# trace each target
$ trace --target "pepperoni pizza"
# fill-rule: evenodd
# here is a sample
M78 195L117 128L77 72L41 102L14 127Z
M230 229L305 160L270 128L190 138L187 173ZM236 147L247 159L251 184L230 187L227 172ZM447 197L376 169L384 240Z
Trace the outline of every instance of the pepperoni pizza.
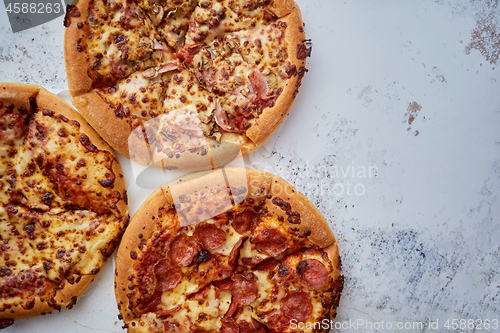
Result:
M325 220L311 202L282 179L267 173L243 168L228 168L201 176L190 176L153 193L134 216L118 250L116 265L115 289L121 318L130 332L298 332L297 327L311 327L300 332L320 332L324 327L317 324L335 317L343 284L337 240Z
M80 296L95 278L116 246L128 220L127 196L121 168L112 150L69 105L44 89L35 85L0 83L0 328L7 327L17 320L51 312L65 307L71 308Z
M201 170L222 165L240 154L244 155L260 146L281 123L293 104L305 72L305 60L311 50L307 47L299 8L293 0L81 0L74 6L69 6L65 20L65 59L69 86L74 105L103 138L119 152L144 165L151 165L168 169Z

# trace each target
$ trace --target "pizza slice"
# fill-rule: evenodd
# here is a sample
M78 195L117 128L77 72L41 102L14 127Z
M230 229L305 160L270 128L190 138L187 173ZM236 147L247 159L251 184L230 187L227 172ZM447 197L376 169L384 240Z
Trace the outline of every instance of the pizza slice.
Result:
M267 115L262 116L261 122L257 120L264 112L271 114L283 90L285 82L298 74L296 66L289 61L288 49L285 38L287 22L277 20L259 28L230 33L216 38L208 45L199 49L199 51L185 61L201 84L215 96L217 102L213 112L217 133L220 133L220 140L224 142L231 142L240 145L244 154L255 149L256 145L263 139L259 125L266 124L270 121ZM257 129L250 129L258 122Z
M26 127L25 138L18 148L18 153L14 159L17 177L17 181L11 185L11 193L15 193L22 204L30 208L46 211L55 214L72 209L88 209L97 213L118 213L115 206L123 194L111 190L116 180L116 175L112 171L118 163L111 152L99 149L94 145L86 134L80 132L80 122L70 119L63 115L47 109L38 108L36 113L31 114L29 125Z
M165 47L158 42L160 39L154 26L142 9L133 0L116 0L112 1L94 0L85 0L86 7L82 4L74 9L78 14L66 31L67 37L71 42L65 50L67 62L67 67L71 67L76 75L69 78L73 94L89 93L93 88L110 87L120 80L127 77L134 72L157 66L161 63Z
M186 33L188 31L191 15L196 6L198 1L194 0L178 1L174 0L158 1L145 0L139 1L139 5L146 11L152 22L156 25L158 33L161 37L171 48L176 50L182 47L184 44Z
M293 332L300 322L303 327L313 327L318 330L318 323L322 323L324 319L330 320L330 310L337 297L339 287L336 275L331 273L335 272L330 257L335 258L335 253L328 253L315 247L303 249L288 256L276 263L267 265L259 271L253 273L257 279L259 297L251 303L253 311L254 318L266 326L272 332Z
M3 328L10 325L13 321L59 310L63 307L72 308L80 296L95 278L118 243L128 221L127 194L119 163L112 151L76 111L57 97L40 87L33 85L2 83L0 89L0 147L0 237L3 243L0 252L0 316Z
M198 2L198 4L191 17L189 28L186 37L186 46L205 44L209 44L217 37L231 32L255 28L266 24L277 17L264 2L255 0L248 1L236 0L213 1L203 0Z

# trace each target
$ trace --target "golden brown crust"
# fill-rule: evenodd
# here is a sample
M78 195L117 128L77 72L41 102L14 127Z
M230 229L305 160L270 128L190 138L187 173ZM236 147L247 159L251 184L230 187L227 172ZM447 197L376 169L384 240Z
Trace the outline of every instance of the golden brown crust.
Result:
M338 243L338 239L334 243L323 249L328 255L332 263L333 271L330 275L334 281L334 296L333 294L334 299L332 303L333 305L330 311L330 318L333 319L336 317L337 310L343 288L343 277L341 274L341 260L339 252Z
M276 15L280 18L281 18L287 15L293 11L294 9L298 7L296 3L292 0L273 0L271 4L270 5L270 10Z
M36 85L17 83L0 83L0 99L4 104L11 103L18 106L23 106L29 110L30 106L29 98L36 98L39 89L40 88Z
M301 223L295 226L300 229L300 233L306 230L310 230L311 232L309 239L322 248L326 248L337 241L327 222L318 210L303 194L298 191L291 185L279 177L274 175L272 182L272 185L270 193L273 197L278 197L289 203L294 211L297 211L300 215ZM283 216L286 220L287 216L286 212L278 206L273 203L273 199L268 199L268 209L274 214Z
M287 80L280 95L277 100L274 107L269 107L264 109L262 114L257 118L251 127L247 130L246 135L257 147L262 145L283 121L288 114L292 106L301 83L306 63L305 56L300 55L301 60L298 57L298 47L305 48L304 42L305 36L303 28L303 24L299 7L292 1L281 0L282 7L287 9L288 15L280 19L288 24L285 33L285 41L287 44L287 50L291 64L291 67L295 66L296 72L294 76ZM285 6L290 3L291 9Z
M78 23L85 23L88 14L89 0L79 0L76 6L80 14L80 17L71 17L70 25L65 29L64 44L64 53L67 77L71 96L78 96L90 92L92 89L92 82L90 78L87 74L88 63L83 52L78 52L78 40L81 40L86 33L88 33L88 26L84 24L82 28L78 28Z
M130 322L134 317L129 308L129 301L127 297L129 282L127 278L131 273L135 263L130 255L131 251L139 251L139 245L142 239L149 239L156 230L156 225L151 218L158 214L158 208L171 205L173 202L172 197L165 194L164 190L160 188L153 192L134 215L132 220L125 232L117 252L115 274L115 279L116 285L115 290L115 294L119 310L123 317L124 322Z
M101 97L95 90L91 91L91 92L81 95L72 98L72 103L80 112L89 124L94 128L96 132L100 134L104 140L120 153L130 159L128 146L128 142L130 131L130 126L126 119L121 119L115 116L113 110Z
M34 303L33 309L25 309L25 302L21 305L14 305L7 311L0 314L0 318L5 319L11 319L18 320L31 318L43 314L50 313L61 308L66 308L71 309L89 286L97 277L99 275L86 275L82 276L78 283L70 284L65 280L62 281L60 285L61 289L58 289L50 303L46 301L51 297L48 296L43 299L37 296L33 297Z
M159 208L171 206L175 201L172 194L175 186L181 186L184 193L200 192L219 187L222 179L224 185L228 184L231 188L243 186L247 188L246 198L251 198L258 202L264 199L266 206L272 215L286 216L282 209L273 203L273 198L280 198L288 202L293 210L299 213L301 218L300 225L293 224L302 231L311 230L309 239L321 247L327 254L332 264L333 270L330 276L336 283L336 288L340 282L340 290L336 295L330 315L333 319L335 314L342 286L340 271L341 266L337 240L327 223L315 206L303 195L281 178L263 171L234 167L227 167L213 172L201 172L187 175L171 182L165 188L154 191L133 217L131 222L123 237L118 253L116 263L115 292L120 312L126 324L137 323L137 319L129 308L129 301L127 297L130 282L128 278L134 271L134 267L137 263L131 256L131 251L139 252L139 245L141 241L148 240L160 227L156 222L160 220L151 218L158 215ZM128 325L129 333L138 331L138 325L134 326ZM176 221L168 220L164 223L176 223ZM138 254L133 252L134 257ZM161 227L168 227L163 224Z
M76 121L80 124L80 132L86 134L90 140L98 149L108 151L114 157L116 162L112 164L112 170L117 177L112 187L121 193L126 193L126 187L121 168L111 147L98 136L98 135L80 115L68 104L55 95L40 86L28 84L14 83L0 83L0 100L3 103L10 103L20 106L30 107L29 99L34 98L37 107L50 110ZM99 271L95 274L81 275L71 284L66 278L61 281L55 291L41 297L37 296L30 298L30 302L35 302L27 306L25 300L21 300L21 304L14 304L6 311L0 313L0 318L5 319L24 319L51 312L63 307L70 308L74 305L93 280L96 278ZM120 214L122 219L121 223L126 223L128 216L128 206L125 200L116 201L116 209ZM2 304L9 304L9 301Z

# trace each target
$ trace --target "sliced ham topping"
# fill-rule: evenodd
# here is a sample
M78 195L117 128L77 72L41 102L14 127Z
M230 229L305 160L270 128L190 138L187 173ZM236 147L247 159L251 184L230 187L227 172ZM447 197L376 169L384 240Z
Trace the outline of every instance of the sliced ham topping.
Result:
M160 67L157 71L157 73L164 73L170 71L172 71L178 69L181 65L177 60L176 62L166 63L162 64L161 69Z
M280 306L281 312L288 317L293 318L300 322L304 322L311 316L313 308L310 296L304 292L289 292L282 300Z
M297 269L297 273L301 275L302 279L309 288L316 289L320 288L326 284L328 280L328 272L326 268L323 263L316 259L308 259L299 263Z
M157 50L165 51L166 52L171 53L170 51L167 47L160 43L155 39L154 40L154 49Z
M232 292L233 296L233 301L243 306L248 305L258 298L258 289L257 284L255 280L255 276L251 273L247 273L244 275L240 274L236 274L231 277L231 279L234 283L234 288Z
M255 211L251 210L247 210L245 211L240 213L236 215L232 223L233 228L240 234L243 234L247 232L247 231L251 231L258 225L259 221L259 217L257 213Z
M226 132L232 132L237 133L241 131L236 127L236 126L229 118L227 114L219 103L216 103L216 106L214 114L216 123L220 128Z
M259 70L255 69L254 69L249 73L248 77L250 81L251 85L250 86L251 91L256 93L263 100L268 98L268 91L269 93L268 85L267 81L265 77Z
M191 237L184 234L182 234L173 241L170 247L170 258L173 264L180 267L184 267L190 265L193 259L195 254L199 251L199 246L195 239Z
M19 139L26 135L28 119L32 114L24 114L24 115L12 113L0 113L0 141L8 141L12 140Z
M286 250L288 246L286 236L282 234L279 230L272 228L267 228L260 231L254 238L257 250L265 253L272 257L278 256Z
M208 224L204 224L206 225L201 225L196 228L195 235L200 241L203 247L208 250L213 250L218 248L224 244L226 240L226 234L223 230L218 227L214 225Z
M154 269L154 273L156 277L157 284L156 285L156 289L160 291L165 291L173 289L179 284L182 278L182 272L180 268L173 265L167 260L162 260L156 264Z
M194 55L200 51L201 46L197 44L193 44L189 45L186 45L180 49L176 52L176 56L181 60L187 63L192 63Z

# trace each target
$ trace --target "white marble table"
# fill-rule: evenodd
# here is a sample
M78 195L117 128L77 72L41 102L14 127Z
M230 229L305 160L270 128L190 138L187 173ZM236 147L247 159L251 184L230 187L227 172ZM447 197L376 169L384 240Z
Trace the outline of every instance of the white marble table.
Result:
M500 4L492 0L482 1L465 0L375 1L299 0L308 37L313 40L313 50L300 93L292 110L280 130L264 148L245 159L246 166L268 170L281 176L307 195L325 216L339 239L345 285L337 318L337 332L474 332L469 329L448 330L443 325L453 320L500 319L500 68ZM36 83L58 93L67 89L63 56L63 27L60 18L38 27L13 34L2 7L0 11L0 81ZM113 262L110 262L96 281L72 310L17 322L4 332L122 332L113 292ZM129 185L131 211L135 211L152 190L136 186L129 162L122 158ZM424 329L408 328L419 322L423 323ZM475 332L494 332L492 327Z

